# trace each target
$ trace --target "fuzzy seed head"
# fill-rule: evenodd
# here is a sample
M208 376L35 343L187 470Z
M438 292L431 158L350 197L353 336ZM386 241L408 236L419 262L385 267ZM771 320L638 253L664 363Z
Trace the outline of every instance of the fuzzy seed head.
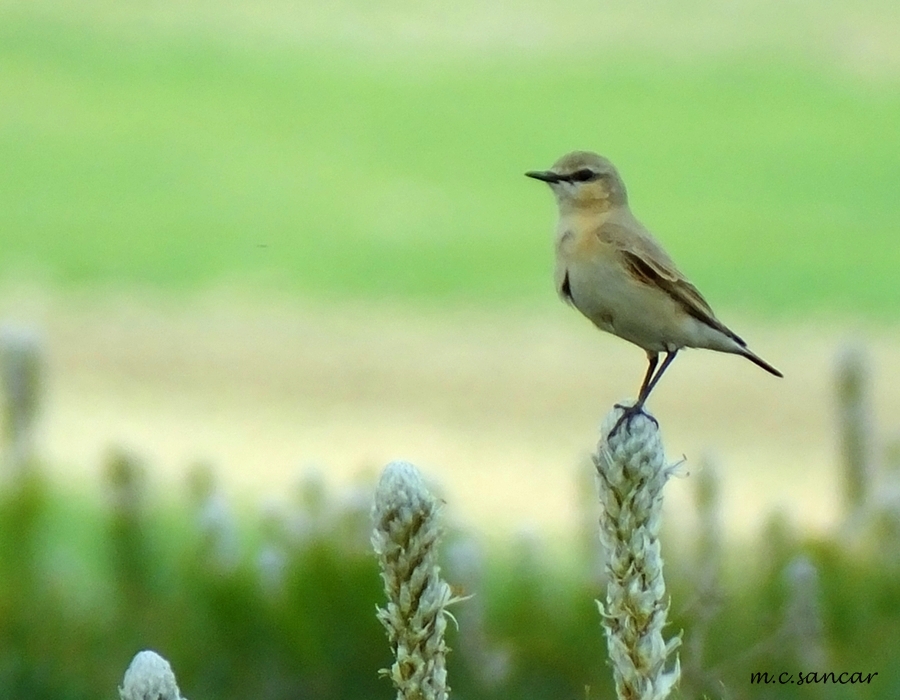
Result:
M407 462L392 462L385 469L377 485L373 513L374 528L372 542L382 570L387 606L377 609L377 616L384 626L396 660L390 669L381 672L390 677L397 689L397 700L445 700L448 696L445 660L448 649L444 641L447 614L445 608L453 599L450 587L440 576L436 546L441 533L437 520L439 504L429 491L417 469Z
M164 658L152 651L146 650L138 653L134 658L125 673L122 686L119 690L121 700L187 700L180 695L175 676L170 665Z
M659 537L661 523L662 489L674 469L666 464L663 447L656 422L641 413L622 425L613 437L607 437L621 415L622 409L616 407L606 418L601 429L603 436L594 459L602 513L600 519L600 539L606 555L606 570L609 583L605 605L598 602L606 631L618 697L622 700L665 700L680 677L680 666L677 656L671 669L666 671L667 660L680 644L680 636L665 642L662 634L668 610Z

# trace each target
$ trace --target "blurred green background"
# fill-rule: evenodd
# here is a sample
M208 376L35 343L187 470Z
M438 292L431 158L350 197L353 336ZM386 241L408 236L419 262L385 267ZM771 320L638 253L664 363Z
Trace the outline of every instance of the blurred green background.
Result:
M481 3L213 1L0 0L0 303L8 317L48 327L46 401L53 460L12 424L13 382L5 378L7 425L0 517L0 698L110 698L132 654L150 646L170 659L189 698L377 698L393 694L376 671L391 660L373 613L381 587L367 541L369 480L340 491L307 479L272 512L229 500L201 466L192 471L190 493L149 459L78 440L131 415L138 428L118 438L154 445L230 438L272 459L265 425L281 410L291 431L312 432L319 414L338 417L332 443L428 432L440 422L473 452L494 441L508 471L523 461L506 443L562 428L575 412L589 425L620 392L610 363L596 371L606 383L601 399L577 375L558 393L533 370L545 353L566 365L570 338L553 347L544 326L516 326L509 315L552 315L551 232L556 212L547 189L521 176L576 148L597 150L615 161L628 183L632 206L714 305L751 319L794 383L753 393L712 361L709 382L684 384L678 403L704 409L695 441L734 434L732 463L761 466L756 442L780 452L764 476L791 464L807 481L780 482L788 503L828 501L834 475L812 473L837 443L822 356L836 334L861 322L879 330L878 362L895 368L900 258L900 9L892 2L653 2ZM678 520L663 540L675 632L684 630L684 698L888 698L900 696L896 463L885 455L880 424L872 445L873 505L826 514L826 528L794 527L791 512L748 525L739 543L725 537L739 514L685 535ZM578 529L547 544L529 534L481 547L469 524L450 527L447 578L477 595L458 610L460 629L451 637L450 683L461 698L612 698L595 598L603 596L591 505L570 505ZM356 326L360 305L387 304L357 335L290 326L265 311L268 304L320 308ZM869 686L751 686L749 672L809 670L879 672ZM404 398L431 390L418 363L433 353L447 395L397 411L378 403L408 375ZM237 300L253 300L232 331L204 323ZM899 405L895 370L874 389L877 408ZM702 559L704 535L724 538L709 579ZM404 348L387 371L379 363L398 348L364 333L386 327ZM353 347L321 350L333 363L292 351L325 339ZM75 467L92 453L101 476L86 486ZM676 453L693 434L670 411ZM789 330L812 319L830 328L813 339ZM811 563L813 584L797 591L790 573ZM472 501L505 500L473 477ZM227 420L227 409L259 422L244 433ZM381 412L398 426L389 434L378 421L351 431ZM483 391L466 385L478 372L496 382ZM309 409L299 420L281 405L304 400ZM346 383L309 387L328 371ZM417 335L419 313L440 321ZM467 325L460 310L476 310L481 326ZM381 444L366 465L383 465ZM744 487L739 468L723 478Z
M883 58L869 45L897 15L874 3L859 9L738 3L729 11L710 3L599 8L585 2L553 8L522 1L493 8L339 3L326 9L263 3L141 5L3 2L0 29L0 273L35 274L56 285L143 285L181 291L234 282L311 296L533 303L545 297L552 205L549 195L521 176L525 170L549 166L560 154L578 147L601 151L621 166L638 215L660 235L699 286L718 302L773 313L831 309L895 317L900 297L894 273L899 264L897 183L900 141L892 136L900 119L896 45Z

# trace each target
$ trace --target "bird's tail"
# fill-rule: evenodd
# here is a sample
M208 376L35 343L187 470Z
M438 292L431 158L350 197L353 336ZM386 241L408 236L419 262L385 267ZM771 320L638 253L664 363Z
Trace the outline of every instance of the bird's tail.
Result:
M778 370L761 358L747 348L745 347L741 347L740 354L768 372L778 377L783 378L783 374Z

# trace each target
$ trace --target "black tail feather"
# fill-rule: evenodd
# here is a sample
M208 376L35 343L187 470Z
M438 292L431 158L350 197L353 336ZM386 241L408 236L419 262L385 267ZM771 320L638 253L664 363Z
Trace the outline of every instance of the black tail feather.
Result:
M780 378L784 376L781 372L754 353L745 347L743 347L740 354L748 359L771 374Z

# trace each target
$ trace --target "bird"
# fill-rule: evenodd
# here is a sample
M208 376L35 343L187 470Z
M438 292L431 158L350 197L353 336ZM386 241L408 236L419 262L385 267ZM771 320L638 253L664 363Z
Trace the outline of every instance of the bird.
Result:
M646 400L682 348L702 348L743 356L771 374L783 378L782 373L749 349L746 342L718 319L701 293L680 271L651 233L631 212L624 182L616 167L606 158L591 151L574 151L559 158L549 170L525 172L525 176L548 183L555 197L559 213L555 239L555 284L559 296L589 319L600 330L611 333L642 348L647 354L648 366L635 403L631 406L617 405L623 412L608 435L613 436L624 422L643 412ZM665 354L664 360L659 364L660 354Z

